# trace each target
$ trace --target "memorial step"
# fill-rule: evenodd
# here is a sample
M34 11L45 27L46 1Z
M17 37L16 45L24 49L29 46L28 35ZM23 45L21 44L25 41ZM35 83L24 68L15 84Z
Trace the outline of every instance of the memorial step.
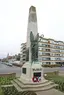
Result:
M26 85L22 83L17 79L13 80L15 81L12 81L12 83L18 91L28 91L26 90L33 91L42 91L40 90L44 91L52 88L56 86L58 85L53 83L54 82L49 81L43 84L34 85L36 84L33 85L29 84L31 85L28 84Z
M50 81L43 83L35 85L36 84L31 85L33 84L26 84L26 85L21 82L17 79L15 79L14 82L18 84L20 87L24 88L28 87L29 89L30 87L33 88L31 87L35 88L36 86L36 88L40 87L44 87L45 86L54 84L54 83Z
M17 80L26 85L28 84L35 85L33 84L37 85L40 84L38 85L43 84L47 82L49 81L44 79L43 80L42 82L37 82L39 83L35 82L27 81L22 78L17 78Z
M18 90L18 92L22 91L22 90L13 80L12 82L13 86Z

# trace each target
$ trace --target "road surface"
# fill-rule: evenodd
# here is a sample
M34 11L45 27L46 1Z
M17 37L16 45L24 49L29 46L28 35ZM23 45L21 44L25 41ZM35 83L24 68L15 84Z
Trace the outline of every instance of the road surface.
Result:
M17 75L19 77L21 74L21 68L19 67L13 66L11 67L4 64L0 63L0 74L12 73L16 73L16 77ZM44 73L49 72L57 71L58 70L60 72L64 72L64 67L57 67L53 68L43 68L43 71Z

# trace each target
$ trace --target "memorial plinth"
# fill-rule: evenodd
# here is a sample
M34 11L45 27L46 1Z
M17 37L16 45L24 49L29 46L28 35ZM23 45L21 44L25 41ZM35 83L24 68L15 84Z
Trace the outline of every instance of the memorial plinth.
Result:
M20 77L21 78L18 78L13 81L12 82L15 87L19 92L22 91L28 91L26 90L31 91L43 91L48 90L54 87L55 86L57 85L52 82L44 79L43 74L43 69L40 64L41 63L35 62L34 61L31 65L29 62L27 62L23 65L22 69L22 73Z
M22 69L22 73L20 79L21 81L21 79L25 80L26 83L30 83L28 82L35 84L33 83L37 83L35 82L39 83L43 82L44 79L43 74L43 69L40 64L39 62L33 62L32 64L29 62L27 62L23 65Z

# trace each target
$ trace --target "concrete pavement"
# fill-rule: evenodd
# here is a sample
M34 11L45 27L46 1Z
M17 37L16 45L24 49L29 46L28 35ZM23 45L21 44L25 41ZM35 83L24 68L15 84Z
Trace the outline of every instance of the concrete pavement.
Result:
M64 93L61 92L55 89L49 89L51 90L44 91L36 92L37 95L64 95Z

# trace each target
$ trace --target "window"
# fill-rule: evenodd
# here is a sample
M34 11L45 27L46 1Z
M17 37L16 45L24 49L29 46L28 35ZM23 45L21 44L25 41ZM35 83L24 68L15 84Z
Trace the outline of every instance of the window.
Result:
M22 68L22 73L26 74L26 68Z
M42 45L43 47L47 47L49 45L43 44Z

